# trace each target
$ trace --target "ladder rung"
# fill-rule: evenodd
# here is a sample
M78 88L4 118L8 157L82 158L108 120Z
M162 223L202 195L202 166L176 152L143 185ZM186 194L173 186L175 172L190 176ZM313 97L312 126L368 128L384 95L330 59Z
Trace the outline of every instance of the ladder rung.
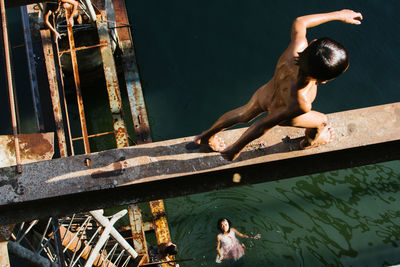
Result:
M103 46L107 46L107 44L98 44L90 46L84 46L73 49L76 51L89 49ZM69 48L68 50L60 51L59 54L60 56L65 53L69 53L71 51Z
M90 138L106 135L108 134L112 134L115 132L113 131L108 131L110 132L106 132L90 135L87 137ZM84 138L82 137L75 137L77 138L72 138L72 141L82 140Z

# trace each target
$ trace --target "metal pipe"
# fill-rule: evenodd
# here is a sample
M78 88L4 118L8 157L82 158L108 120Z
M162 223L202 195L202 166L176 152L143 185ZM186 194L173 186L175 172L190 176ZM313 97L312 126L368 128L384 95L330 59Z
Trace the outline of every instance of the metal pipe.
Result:
M11 116L13 132L15 149L17 169L17 173L22 173L22 169L20 153L18 134L16 113L15 100L11 70L10 53L9 46L6 15L5 4L4 0L0 0L1 17L2 21L3 38L5 57L7 77L8 89L9 93L9 97L11 112Z
M83 102L80 85L80 79L78 70L78 66L76 54L75 45L72 26L69 22L69 20L67 20L68 37L71 54L70 52L71 58L72 66L75 85L80 120L83 139L84 149L86 154L90 153L90 149L87 130ZM67 19L71 15L68 9L65 10Z
M88 139L89 138L97 137L110 134L112 134L114 133L114 131L110 131L108 132L101 133L90 135L88 135ZM75 141L83 139L83 137L75 137L77 138L72 138L73 141Z
M61 86L60 87L60 91L63 102L65 115L66 124L68 136L68 140L69 142L71 155L75 155L72 137L70 124L69 117L68 108L67 104L66 99L64 84L61 62L58 42L57 42L55 47L56 51L56 56L58 68L57 69L57 77L59 80Z
M26 260L33 264L37 266L44 266L49 267L51 266L51 262L47 259L32 251L22 246L16 242L10 241L8 241L8 248L10 253L15 255L22 259Z
M96 15L94 9L90 0L84 0L85 5L89 12L89 15L92 21L95 22L96 22Z
M136 258L138 254L136 252L131 246L113 226L110 231L111 236L134 258ZM101 212L99 210L95 210L89 212L98 223L104 227L106 227L110 222L107 218L103 216ZM126 209L125 212L126 214Z
M111 220L109 221L95 247L92 251L84 267L88 267L92 266L97 257L100 250L109 237L110 233L113 229L115 230L114 226L115 222L125 215L127 212L127 210L121 210L121 211L112 216ZM99 212L101 211L96 211Z
M104 44L98 44L94 45L88 46L83 46L75 48L75 51L77 51L89 49L105 46L107 45ZM59 53L60 57L61 56L66 53L70 53L72 51L69 49L61 51Z

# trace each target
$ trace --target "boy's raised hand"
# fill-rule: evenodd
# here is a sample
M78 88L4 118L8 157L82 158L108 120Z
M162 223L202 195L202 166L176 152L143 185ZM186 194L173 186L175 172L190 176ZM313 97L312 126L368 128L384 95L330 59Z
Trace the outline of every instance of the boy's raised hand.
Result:
M363 19L362 15L360 12L356 12L352 10L346 9L344 9L340 11L341 21L345 23L351 24L355 24L357 25L361 24L361 20Z

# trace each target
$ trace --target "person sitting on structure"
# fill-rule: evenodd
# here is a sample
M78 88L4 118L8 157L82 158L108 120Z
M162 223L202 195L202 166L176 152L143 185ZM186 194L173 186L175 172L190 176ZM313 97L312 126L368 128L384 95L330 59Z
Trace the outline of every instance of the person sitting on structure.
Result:
M235 160L247 144L260 137L273 127L277 125L305 128L305 137L300 143L300 148L305 149L314 147L331 142L334 137L333 128L328 124L326 115L312 110L312 104L316 97L317 91L317 86L333 79L346 71L349 65L348 53L342 45L329 38L320 38L308 43L306 36L307 29L335 20L350 24L361 24L362 14L351 10L341 10L336 12L308 15L299 17L293 22L291 32L291 41L288 47L280 57L277 63L274 75L269 82L262 86L256 91L247 104L224 114L210 128L194 138L194 143L207 146L213 150L221 153L226 160ZM222 138L215 137L217 133L236 124L249 122L265 112L269 112L267 116L258 120L247 129L236 142L226 148Z
M44 19L46 25L54 34L56 39L62 38L61 37L61 36L53 26L50 22L50 17L52 14L54 19L61 10L61 8L64 8L65 10L69 10L69 16L66 16L67 24L74 25L74 18L78 13L78 7L79 3L77 1L73 0L58 0L58 2L57 3L53 2L45 2L44 5L43 9Z

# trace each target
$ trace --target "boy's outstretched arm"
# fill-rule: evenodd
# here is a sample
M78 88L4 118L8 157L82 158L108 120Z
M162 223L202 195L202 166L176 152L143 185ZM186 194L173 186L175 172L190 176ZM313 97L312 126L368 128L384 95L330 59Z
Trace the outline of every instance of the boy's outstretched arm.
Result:
M360 25L363 18L361 13L346 9L343 10L326 13L307 15L296 18L292 25L291 38L292 42L307 42L306 35L307 28L311 28L319 25L325 23L332 21L341 21L348 24L353 24Z

